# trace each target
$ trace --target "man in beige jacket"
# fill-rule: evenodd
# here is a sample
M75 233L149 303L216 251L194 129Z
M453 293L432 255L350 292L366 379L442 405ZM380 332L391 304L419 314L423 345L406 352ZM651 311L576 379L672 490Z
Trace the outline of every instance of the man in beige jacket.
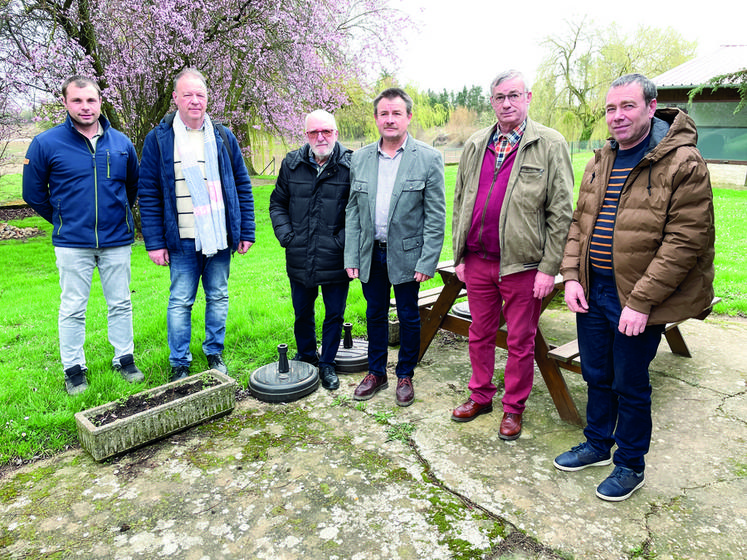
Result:
M506 318L508 355L504 379L503 414L499 436L505 440L514 440L521 435L523 411L532 387L534 371L534 343L543 298L553 290L572 214L573 171L566 141L559 132L532 121L527 115L532 96L521 73L512 70L496 76L491 85L491 102L497 118L497 124L477 132L467 142L459 165L453 211L453 252L458 278L466 283L472 320L469 332L469 350L472 369L469 399L452 412L453 421L465 422L492 411L492 400L498 389L493 382L496 338L501 314Z

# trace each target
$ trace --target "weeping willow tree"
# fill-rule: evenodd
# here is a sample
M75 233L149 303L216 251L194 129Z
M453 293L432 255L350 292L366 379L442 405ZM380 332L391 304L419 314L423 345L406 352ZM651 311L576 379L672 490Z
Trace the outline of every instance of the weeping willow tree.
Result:
M584 141L605 136L604 113L605 98L610 84L615 78L628 73L637 72L652 78L695 57L696 41L688 41L671 28L661 29L640 25L631 36L622 35L619 27L614 24L602 29L585 19L568 22L564 33L548 37L543 44L547 53L539 68L533 91L531 110L534 118L564 133L568 139Z

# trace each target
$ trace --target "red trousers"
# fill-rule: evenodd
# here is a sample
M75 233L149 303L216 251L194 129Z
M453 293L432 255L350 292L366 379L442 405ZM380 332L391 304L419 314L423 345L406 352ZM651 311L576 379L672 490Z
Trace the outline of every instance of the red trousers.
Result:
M469 386L472 400L480 405L491 402L498 389L492 381L495 367L495 341L499 326L501 310L506 320L508 355L504 376L505 392L502 402L504 412L523 413L526 401L531 391L534 377L534 357L535 339L540 313L542 300L533 296L535 269L500 277L500 262L487 260L473 254L468 254L465 261L465 279L472 322L469 331L469 352L472 370Z

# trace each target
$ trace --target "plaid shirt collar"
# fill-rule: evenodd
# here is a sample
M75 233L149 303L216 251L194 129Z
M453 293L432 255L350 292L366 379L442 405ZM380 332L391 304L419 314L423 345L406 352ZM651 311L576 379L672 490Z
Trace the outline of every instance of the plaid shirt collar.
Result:
M514 149L521 139L526 129L526 118L521 124L508 133L501 133L498 124L492 137L491 142L496 155L496 169L499 169L507 155Z
M526 118L521 124L508 133L505 134L500 132L500 127L496 125L496 129L492 137L491 142L497 146L502 138L512 147L518 143L526 130Z

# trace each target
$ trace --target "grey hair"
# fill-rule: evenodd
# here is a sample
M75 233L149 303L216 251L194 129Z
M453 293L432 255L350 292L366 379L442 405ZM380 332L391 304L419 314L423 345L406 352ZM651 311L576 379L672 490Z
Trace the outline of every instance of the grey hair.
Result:
M330 113L322 109L318 109L311 112L305 118L305 127L308 128L308 122L310 118L316 118L330 122L331 122L333 130L337 130L337 126L335 117Z
M637 73L629 73L618 78L613 81L609 89L625 86L634 83L636 83L640 85L642 89L645 103L648 105L652 100L656 99L658 94L656 85L644 75Z
M520 78L524 85L525 91L527 88L527 86L525 78L522 72L514 69L510 69L500 73L492 81L490 87L490 94L492 95L494 88L499 85L503 82L509 80Z
M186 75L190 75L194 76L200 80L207 90L207 84L205 76L201 72L195 68L188 67L180 71L175 77L173 83L173 87L176 91L177 83L180 79Z

